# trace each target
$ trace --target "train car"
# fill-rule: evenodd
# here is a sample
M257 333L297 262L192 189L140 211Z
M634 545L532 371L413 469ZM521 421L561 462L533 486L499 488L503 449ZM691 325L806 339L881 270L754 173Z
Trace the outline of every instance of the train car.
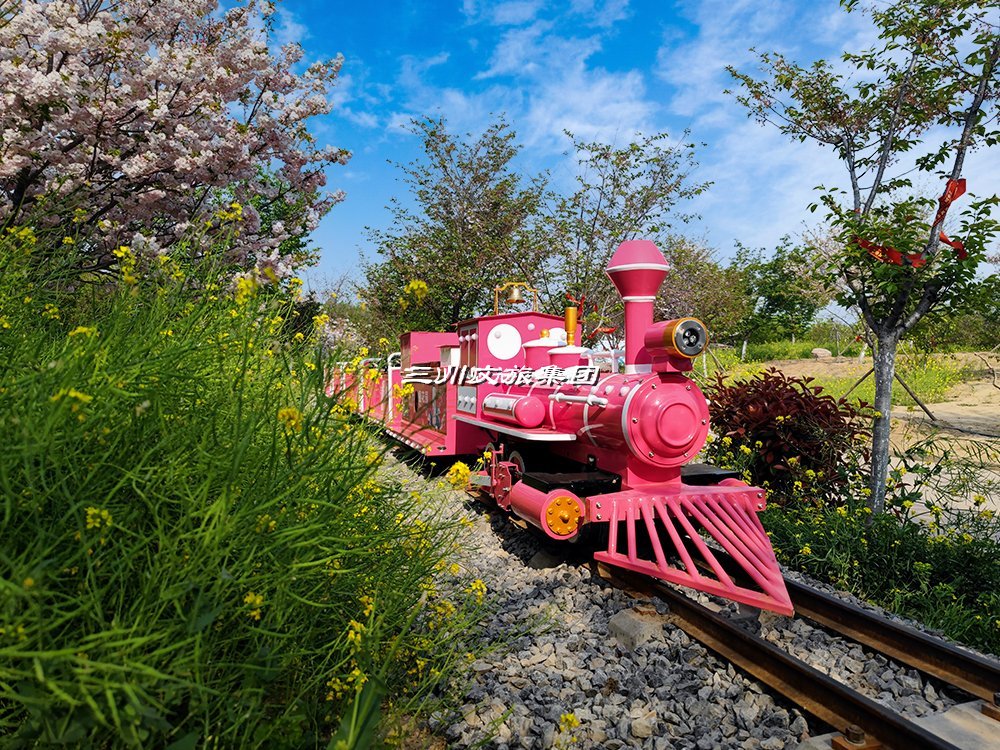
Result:
M694 318L654 322L654 300L669 267L655 243L639 240L622 243L605 269L625 303L624 367L608 352L593 352L581 347L576 308L568 308L564 317L532 311L488 315L459 322L454 332L409 332L402 337L400 350L379 362L370 360L353 373L336 373L330 387L349 392L362 415L379 422L391 437L428 455L444 459L478 454L488 456L483 470L473 473L470 483L492 502L536 527L549 538L560 541L597 540L596 560L759 608L791 615L792 607L770 541L756 514L765 508L765 491L741 482L734 473L692 463L708 437L709 415L706 397L687 374L709 340L705 327ZM718 547L740 564L753 585L735 582L716 557Z

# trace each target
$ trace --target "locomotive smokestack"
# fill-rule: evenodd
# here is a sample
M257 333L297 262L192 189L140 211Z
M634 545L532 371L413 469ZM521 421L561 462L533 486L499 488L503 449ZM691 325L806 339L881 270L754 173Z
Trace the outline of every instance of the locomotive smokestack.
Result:
M622 297L625 309L625 370L627 374L651 371L651 358L644 346L645 332L653 323L655 297L669 269L666 259L653 242L646 240L633 240L622 243L611 258L606 272Z

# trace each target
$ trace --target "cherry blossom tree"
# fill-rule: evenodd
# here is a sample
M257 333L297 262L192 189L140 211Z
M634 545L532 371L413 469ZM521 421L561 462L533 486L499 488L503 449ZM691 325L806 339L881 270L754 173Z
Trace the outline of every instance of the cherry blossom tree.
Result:
M193 232L207 249L224 231L229 262L242 265L273 257L284 241L308 232L343 194L323 194L325 167L349 159L347 150L318 146L306 127L312 118L330 112L329 95L343 58L304 66L299 45L272 46L274 6L258 0L246 0L224 11L215 0L27 0L0 6L0 228L27 221L42 221L81 241L72 244L81 270L100 271L115 268L114 251L121 243L155 250ZM260 222L262 212L282 216L283 222ZM301 210L272 211L281 204Z

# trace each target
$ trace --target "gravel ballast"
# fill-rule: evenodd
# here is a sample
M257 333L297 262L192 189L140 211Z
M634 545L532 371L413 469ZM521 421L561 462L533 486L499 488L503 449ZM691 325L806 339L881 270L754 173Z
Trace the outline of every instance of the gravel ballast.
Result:
M453 493L455 505L475 522L471 533L476 550L462 561L467 573L484 581L495 608L485 627L485 636L500 647L474 661L459 711L451 715L440 713L431 716L431 729L447 738L450 747L531 748L574 747L617 748L792 748L811 735L828 731L822 724L811 729L805 717L667 622L665 604L636 599L595 576L584 563L588 557L551 545L533 532L520 529L501 513L489 511L458 491ZM760 634L775 645L875 700L914 718L953 706L957 697L919 674L801 620L763 613L759 619ZM662 626L634 630L645 640L635 647L619 626L608 629L613 617L629 610ZM434 483L414 473L407 484ZM684 590L698 600L707 601L709 596ZM570 712L580 724L560 719ZM723 608L736 615L735 604Z

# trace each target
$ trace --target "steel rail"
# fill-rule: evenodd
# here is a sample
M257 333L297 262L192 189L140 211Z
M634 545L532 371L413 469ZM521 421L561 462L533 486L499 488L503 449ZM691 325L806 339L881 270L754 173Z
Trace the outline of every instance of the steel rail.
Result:
M906 625L895 622L874 614L856 605L798 582L785 578L785 582L797 614L893 658L897 661L940 679L988 702L993 702L995 693L1000 692L1000 664Z
M1000 690L1000 662L994 661L911 627L891 620L871 612L855 604L802 583L785 576L784 580L797 616L806 618L838 634L867 646L901 663L946 682L990 703ZM733 576L745 577L740 567L727 556L720 555L724 569Z
M664 585L641 577L602 566L599 573L628 590L664 600L669 605L671 621L688 635L815 717L845 734L857 727L892 750L960 750L956 746L856 691L788 654L762 638L738 626L728 619Z

